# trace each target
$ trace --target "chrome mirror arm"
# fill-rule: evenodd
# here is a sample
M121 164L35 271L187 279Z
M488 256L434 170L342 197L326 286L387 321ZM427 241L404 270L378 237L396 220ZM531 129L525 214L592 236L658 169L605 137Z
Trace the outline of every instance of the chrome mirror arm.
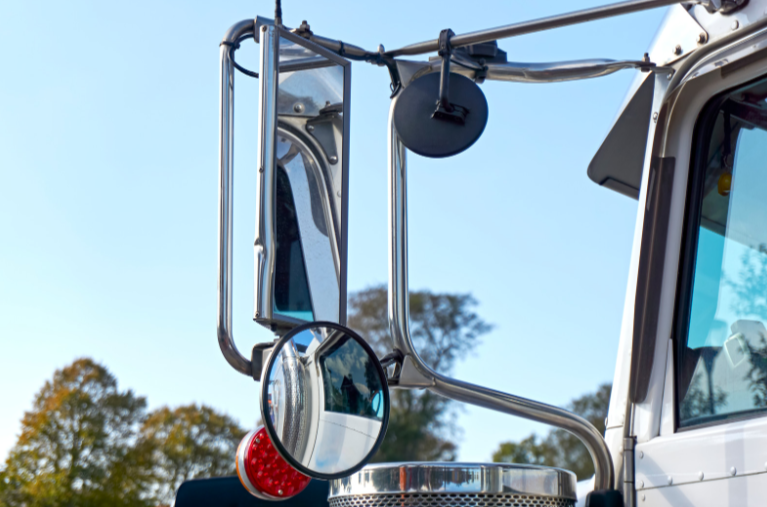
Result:
M498 40L582 23L675 4L688 2L691 0L630 0L622 2L587 9L519 23L457 35L451 38L451 43L454 48ZM384 52L387 57L409 56L436 52L439 46L437 39L413 44L395 50Z
M603 437L595 427L583 418L564 409L467 383L441 375L430 368L420 357L413 344L409 329L407 199L406 149L400 141L393 123L393 112L397 97L392 102L389 118L389 269L388 314L390 330L395 348L405 354L401 372L398 378L398 388L424 388L447 398L547 424L566 430L579 438L589 451L595 467L595 490L614 490L614 470L609 450Z
M235 69L231 56L230 46L243 37L254 34L254 20L248 19L235 24L227 32L220 46L220 78L219 159L219 178L218 281L218 306L217 335L219 346L227 362L238 372L251 376L252 372L251 362L240 353L235 345L232 332L232 246L233 204L233 191L232 187L233 171L234 90L234 75Z
M530 63L510 62L502 64L487 64L485 78L491 80L515 82L538 83L558 82L593 78L605 76L623 69L639 69L645 72L668 73L673 72L673 68L657 66L649 61L637 60L623 60L594 59L590 60L584 60L544 63Z

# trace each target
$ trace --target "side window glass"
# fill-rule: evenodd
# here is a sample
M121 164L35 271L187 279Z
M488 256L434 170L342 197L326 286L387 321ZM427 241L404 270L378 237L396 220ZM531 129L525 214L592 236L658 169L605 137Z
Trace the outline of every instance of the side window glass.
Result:
M692 262L694 267L686 281L686 304L682 305L680 318L682 334L677 355L678 420L680 428L745 415L767 409L767 239L767 89L767 83L759 83L729 94L718 108L707 113L713 115L698 136L701 147L693 176L692 225L688 244L691 248L685 262Z

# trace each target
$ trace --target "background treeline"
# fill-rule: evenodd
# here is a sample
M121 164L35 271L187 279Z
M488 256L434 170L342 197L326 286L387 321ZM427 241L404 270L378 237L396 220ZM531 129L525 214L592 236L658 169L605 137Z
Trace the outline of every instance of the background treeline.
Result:
M207 406L189 405L173 409L163 407L148 413L146 399L130 390L120 390L116 378L103 366L86 357L54 373L37 394L31 410L26 412L21 422L21 432L0 473L0 505L32 507L55 506L154 506L171 503L179 484L188 478L233 474L236 447L245 432L235 421Z
M22 418L20 436L0 469L0 506L16 507L101 506L147 507L172 504L178 486L187 479L234 474L235 449L246 431L230 417L204 405L188 405L175 408L164 407L148 412L146 398L129 390L119 390L116 378L103 366L85 357L56 372L37 394L32 407ZM460 431L455 422L458 405L427 390L392 390L390 420L385 440L373 462L455 460ZM436 294L426 290L410 293L411 335L424 360L438 372L449 375L455 363L478 345L480 337L493 328L474 311L477 303L469 294ZM492 460L557 466L575 471L581 480L594 474L588 453L576 438L560 430L552 430L543 439L534 434L519 442L502 442ZM380 357L391 351L387 313L387 290L382 285L354 293L349 300L349 325L369 341ZM597 392L574 400L569 407L604 431L610 385L602 385Z

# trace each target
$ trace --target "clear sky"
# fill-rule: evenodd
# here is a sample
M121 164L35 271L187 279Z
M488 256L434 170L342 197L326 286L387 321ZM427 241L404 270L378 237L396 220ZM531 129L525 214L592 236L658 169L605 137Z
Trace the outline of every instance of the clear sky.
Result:
M187 2L154 0L123 4L99 1L0 2L0 413L0 459L16 441L20 419L47 378L77 357L90 356L104 363L125 387L147 396L151 407L201 402L228 412L247 427L256 423L258 385L228 367L216 344L218 43L228 27L243 18L274 15L271 2ZM586 177L586 167L608 131L634 73L623 71L607 78L552 85L532 85L489 82L482 86L491 108L484 136L467 153L439 162L410 155L410 288L473 293L480 303L478 312L496 327L456 369L457 378L558 405L612 380L637 202L596 185ZM387 2L283 0L284 22L292 27L307 19L316 33L373 49L382 42L388 49L436 37L444 27L459 33L595 6L598 0L530 2L501 0L424 2L393 0ZM389 102L388 74L383 68L355 62L352 73L349 291L387 281L386 126ZM257 95L256 80L236 75L235 311L234 334L241 351L271 336L250 320ZM664 11L656 10L500 42L512 61L549 61L589 58L639 59L650 43ZM501 441L519 438L546 427L469 406L459 414L461 461L485 461ZM237 54L241 63L257 67L257 46L247 42Z

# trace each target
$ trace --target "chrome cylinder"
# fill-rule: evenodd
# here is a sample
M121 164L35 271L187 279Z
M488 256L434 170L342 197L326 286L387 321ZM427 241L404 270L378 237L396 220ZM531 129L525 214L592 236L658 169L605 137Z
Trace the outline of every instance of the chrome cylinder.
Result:
M457 35L451 37L451 45L456 48L468 45L476 44L548 30L616 16L685 2L687 0L630 0L617 3L519 23ZM438 50L438 39L409 45L399 49L386 52L387 56L392 57L430 53Z
M579 438L589 451L595 467L595 490L613 489L613 466L609 450L603 437L593 425L579 416L561 408L515 396L446 377L432 370L420 357L412 342L409 326L409 307L407 229L407 183L406 150L399 139L392 120L396 97L392 102L389 120L389 276L388 309L389 323L394 347L405 354L399 388L426 388L447 398L547 424L566 430Z
M276 158L277 100L279 53L279 34L276 27L264 24L260 29L260 46L259 103L261 107L258 125L259 144L258 163L258 175L256 189L256 231L254 245L255 270L254 297L254 321L272 320L273 309L272 286L275 260L274 213Z
M351 476L331 481L330 486L329 503L331 507L429 507L437 505L441 507L480 507L543 506L572 507L576 500L576 476L571 472L560 469L516 464L484 463L425 463L411 462L369 465Z
M234 342L232 331L232 240L233 218L233 144L234 114L234 66L231 58L230 45L235 43L243 37L253 34L254 26L253 20L244 20L230 27L220 46L220 106L219 129L219 183L218 276L218 306L217 335L220 348L227 362L236 370L246 375L251 375L251 362L239 352Z

